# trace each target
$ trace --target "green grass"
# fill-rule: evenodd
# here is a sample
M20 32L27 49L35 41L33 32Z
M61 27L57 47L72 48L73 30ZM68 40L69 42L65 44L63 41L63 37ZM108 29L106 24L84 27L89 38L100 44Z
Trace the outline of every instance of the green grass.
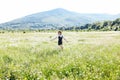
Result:
M8 33L0 34L0 80L120 80L120 32L64 32L64 34L68 40L69 41L68 43L64 42L64 50L59 52L57 44L57 40L51 42L50 39L56 35L56 33L24 33L26 34L20 33Z

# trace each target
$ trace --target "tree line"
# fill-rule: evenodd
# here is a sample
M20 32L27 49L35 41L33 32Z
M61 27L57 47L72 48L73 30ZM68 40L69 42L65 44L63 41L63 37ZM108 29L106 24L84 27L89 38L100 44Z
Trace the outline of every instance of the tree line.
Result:
M120 18L117 19L113 21L108 21L98 22L90 24L86 24L82 26L77 26L67 27L63 27L65 26L58 28L61 30L77 30L75 31L80 30L93 31L120 31Z
M35 27L31 28L30 27L22 28L12 28L14 27L10 28L0 28L0 33L4 33L4 31L12 32L10 31L15 32L20 32L18 31L22 32L21 31L25 32L34 31L40 32L43 31L41 32L52 31L58 30L73 31L120 31L120 18L117 19L113 21L109 21L97 22L90 24L80 25L69 27L71 26L63 26L61 27L57 25L52 24L51 26L49 23L49 26L48 24L46 28L44 24L44 28L43 26L42 29L40 25L37 25L37 28L34 24L33 26Z

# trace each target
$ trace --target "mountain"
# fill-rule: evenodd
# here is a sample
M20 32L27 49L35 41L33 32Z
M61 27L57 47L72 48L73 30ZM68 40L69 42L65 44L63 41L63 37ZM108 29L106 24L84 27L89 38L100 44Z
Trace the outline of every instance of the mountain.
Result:
M1 24L0 23L0 28L9 29L29 29L27 28L36 29L51 28L61 27L63 26L67 27L72 26L81 25L89 23L92 23L98 21L108 20L112 20L117 18L120 17L120 14L118 15L101 14L83 14L70 11L60 8L56 8L58 9L55 9L47 11L34 14L29 15L18 19L16 19L12 21Z

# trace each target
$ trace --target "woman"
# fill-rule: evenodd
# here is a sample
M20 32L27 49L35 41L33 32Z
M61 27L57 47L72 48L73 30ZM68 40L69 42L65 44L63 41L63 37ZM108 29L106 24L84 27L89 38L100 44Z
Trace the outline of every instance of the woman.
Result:
M67 43L68 41L63 37L65 36L63 36L61 31L58 31L58 36L57 36L50 41L57 39L58 37L58 45L63 51L63 38Z

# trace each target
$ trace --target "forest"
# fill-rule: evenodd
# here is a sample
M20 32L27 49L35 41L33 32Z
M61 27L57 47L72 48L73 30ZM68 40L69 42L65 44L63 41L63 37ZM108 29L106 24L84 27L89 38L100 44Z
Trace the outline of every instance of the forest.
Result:
M61 30L74 30L79 31L77 30L90 31L120 31L120 18L117 19L113 21L109 21L97 22L90 24L86 24L82 26L78 26L68 27L69 28L64 27L58 28Z

